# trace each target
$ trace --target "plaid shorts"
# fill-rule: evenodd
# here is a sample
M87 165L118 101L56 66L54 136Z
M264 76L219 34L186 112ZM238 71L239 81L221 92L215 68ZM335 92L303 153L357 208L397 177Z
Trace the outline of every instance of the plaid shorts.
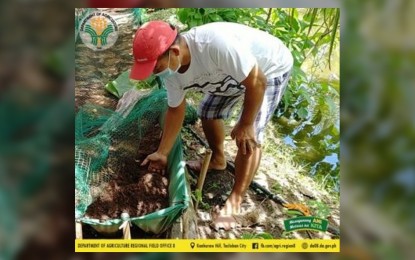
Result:
M280 101L288 83L291 74L291 70L282 75L267 81L267 87L263 102L254 123L255 130L258 143L262 144L264 137L264 132L266 124L269 122ZM232 110L239 100L243 100L244 96L244 90L239 95L233 96L222 96L209 94L205 95L198 109L198 114L201 119L226 119L230 117Z

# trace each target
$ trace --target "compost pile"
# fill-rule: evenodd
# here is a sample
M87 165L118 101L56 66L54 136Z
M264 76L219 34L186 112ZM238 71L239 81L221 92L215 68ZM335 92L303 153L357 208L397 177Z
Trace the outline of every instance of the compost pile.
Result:
M145 157L157 150L161 136L160 117L166 109L166 90L158 89L144 95L134 95L134 99L120 100L120 103L125 105L113 110L94 105L85 105L78 111L75 122L75 215L79 217L83 216L101 220L120 218L122 213L128 213L130 217L142 216L167 207L169 203L169 196L168 191L169 183L167 174L148 173L147 166L140 166Z
M140 140L137 135L132 134L127 140L115 140L115 144L110 147L109 157L107 165L99 174L110 180L107 182L101 182L92 180L90 186L90 192L94 202L87 209L85 217L103 220L120 218L121 213L126 212L131 217L136 217L148 214L161 209L168 207L168 179L166 174L151 173L147 171L147 167L139 166L145 157L156 150L159 143L161 130L158 124L152 131L148 131Z

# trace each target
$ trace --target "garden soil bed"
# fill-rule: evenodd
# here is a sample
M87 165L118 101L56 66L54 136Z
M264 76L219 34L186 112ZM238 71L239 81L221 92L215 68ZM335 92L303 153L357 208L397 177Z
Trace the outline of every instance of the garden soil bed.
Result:
M143 216L168 207L169 196L168 193L168 178L167 173L163 174L149 173L146 166L139 166L145 157L153 152L157 149L160 139L161 128L158 126L150 130L140 139L137 134L133 134L129 135L122 140L115 138L111 147L107 164L93 181L90 186L91 192L94 202L87 208L86 217L102 220L120 218L122 213L126 212L132 217Z

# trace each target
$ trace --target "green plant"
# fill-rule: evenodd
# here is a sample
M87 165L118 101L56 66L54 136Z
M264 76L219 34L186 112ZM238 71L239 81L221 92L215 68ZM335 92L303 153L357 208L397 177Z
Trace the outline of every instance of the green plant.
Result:
M277 182L273 184L271 188L272 191L277 194L281 194L283 193L283 189L281 185Z
M264 232L260 232L262 233L244 233L241 235L241 239L274 239L272 235L268 233Z
M327 205L326 203L319 201L309 201L307 204L312 208L314 213L313 215L320 218L325 219L331 214L330 209Z
M286 239L293 238L293 236L292 232L289 232L283 231L281 235L282 240L283 239Z
M188 26L188 29L197 26L208 23L222 21L234 22L238 22L238 19L243 19L240 17L245 17L244 15L245 11L243 9L235 8L180 8L177 12L177 16L180 21Z
M156 87L157 85L160 89L161 88L163 84L159 81L157 77L153 76L152 76L147 79L142 81L132 80L129 78L130 72L131 71L127 70L119 75L117 79L114 80L109 82L105 85L105 89L112 94L118 98L121 98L122 95L129 90L133 88L140 89L138 90L147 89L151 89Z
M219 187L219 183L215 182L212 182L210 186L206 188L207 191L214 190L215 190L219 189L220 185Z
M339 105L339 94L331 82L311 82L307 88L303 86L296 91L301 94L296 101L292 94L292 102L288 109L284 112L278 111L276 113L278 124L285 128L285 134L289 134L295 143L297 148L295 152L296 156L296 161L303 164L308 164L307 168L311 175L317 179L322 187L330 191L339 192L339 176L340 168L338 156L340 150Z
M194 200L196 205L201 208L205 210L208 210L210 207L210 205L204 202L203 203L203 198L201 190L197 189L196 190L192 192L191 196L193 200Z
M294 218L300 216L304 216L304 215L301 211L292 209L288 209L290 210L285 210L285 213L290 216Z

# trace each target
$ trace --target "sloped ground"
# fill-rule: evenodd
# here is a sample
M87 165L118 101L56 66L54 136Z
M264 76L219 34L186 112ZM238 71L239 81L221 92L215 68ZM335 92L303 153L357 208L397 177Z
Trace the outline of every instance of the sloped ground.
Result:
M212 229L209 225L212 221L210 211L216 205L223 203L230 192L233 184L233 174L228 171L221 176L217 173L208 172L203 189L203 203L199 203L199 207L197 211L198 219L198 230L200 238L217 239L225 239L240 238L244 235L266 232L276 238L321 238L328 239L337 237L327 232L303 231L289 233L284 233L284 220L293 217L286 213L286 209L277 203L250 189L245 196L242 206L242 214L236 218L242 227L228 231ZM290 159L284 144L274 136L272 129L268 129L266 141L263 145L263 155L260 167L254 179L258 183L268 190L280 196L290 203L309 205L314 201L327 206L327 213L329 222L332 227L339 229L340 222L339 201L338 197L334 196L323 190L309 177L302 173L302 169L295 166ZM202 159L205 149L192 134L184 131L183 138L186 160ZM227 160L233 161L237 151L236 146L230 137L226 137L225 143ZM192 128L199 136L204 137L200 122ZM322 209L309 207L312 216L321 214ZM192 190L193 192L198 178L193 175ZM274 150L280 151L277 156L273 155ZM227 134L232 130L228 123ZM273 128L272 122L269 128Z

